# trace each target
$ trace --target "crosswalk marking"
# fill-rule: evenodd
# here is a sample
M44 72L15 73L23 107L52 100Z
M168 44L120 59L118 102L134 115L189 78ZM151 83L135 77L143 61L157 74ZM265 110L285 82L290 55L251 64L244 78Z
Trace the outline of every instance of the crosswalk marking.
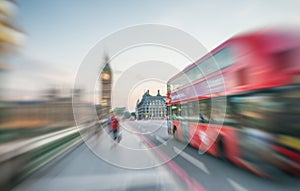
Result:
M207 168L204 163L201 162L197 159L193 157L186 153L187 152L182 151L176 147L173 147L173 150L182 157L200 169L207 174L210 174L209 170Z
M160 136L155 136L156 139L161 143L165 145L167 145L166 141L159 137Z

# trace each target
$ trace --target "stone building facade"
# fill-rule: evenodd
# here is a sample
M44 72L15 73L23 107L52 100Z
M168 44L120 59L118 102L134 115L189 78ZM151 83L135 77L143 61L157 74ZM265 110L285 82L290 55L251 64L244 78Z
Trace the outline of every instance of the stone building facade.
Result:
M154 96L150 95L149 90L146 91L148 92L145 92L141 100L137 100L136 107L136 113L137 119L161 119L165 118L166 114L166 97L161 95L160 96L160 91L159 89L157 95Z

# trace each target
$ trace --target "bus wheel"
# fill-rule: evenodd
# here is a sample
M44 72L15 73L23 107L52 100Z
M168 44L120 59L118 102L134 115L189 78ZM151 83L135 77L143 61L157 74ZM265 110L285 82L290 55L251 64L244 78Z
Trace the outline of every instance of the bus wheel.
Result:
M218 150L218 155L220 159L226 161L227 160L225 152L225 145L223 139L224 138L220 138L218 142L218 148L217 146Z

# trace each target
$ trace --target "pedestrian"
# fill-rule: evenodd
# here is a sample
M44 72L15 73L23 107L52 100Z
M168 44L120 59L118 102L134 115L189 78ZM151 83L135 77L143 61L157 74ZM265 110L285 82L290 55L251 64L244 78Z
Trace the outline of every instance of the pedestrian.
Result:
M119 132L119 121L115 115L113 113L110 119L110 132L112 133L112 137L114 141L114 143L116 143L120 141Z

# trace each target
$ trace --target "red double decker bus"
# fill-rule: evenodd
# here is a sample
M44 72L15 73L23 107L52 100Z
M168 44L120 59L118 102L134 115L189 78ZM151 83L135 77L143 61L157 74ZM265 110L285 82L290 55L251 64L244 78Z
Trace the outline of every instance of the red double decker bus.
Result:
M290 32L270 30L264 30L234 37L226 41L170 79L167 84L168 131L176 139L188 143L202 152L206 151L212 155L228 160L259 175L267 177L275 171L288 172L296 175L300 175L300 36Z

